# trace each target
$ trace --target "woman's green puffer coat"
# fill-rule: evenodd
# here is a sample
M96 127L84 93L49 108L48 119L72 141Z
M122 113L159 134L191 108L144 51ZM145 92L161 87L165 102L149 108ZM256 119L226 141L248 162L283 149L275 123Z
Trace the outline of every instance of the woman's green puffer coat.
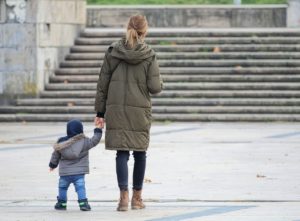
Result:
M146 43L139 43L132 49L127 49L125 45L125 38L112 44L109 48L106 53L99 77L95 102L95 111L99 113L105 114L106 127L105 142L106 149L113 150L136 151L146 151L149 145L149 135L151 123L151 101L150 94L155 94L161 92L162 88L162 82L155 53Z

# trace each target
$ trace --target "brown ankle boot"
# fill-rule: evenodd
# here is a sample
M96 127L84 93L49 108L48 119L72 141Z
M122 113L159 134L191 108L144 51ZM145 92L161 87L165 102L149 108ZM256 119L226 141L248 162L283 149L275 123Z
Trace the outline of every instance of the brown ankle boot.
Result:
M141 194L142 194L142 190L133 190L133 194L131 202L131 207L133 210L140 209L144 209L145 207L145 206L142 199Z
M129 198L128 189L127 191L123 190L121 191L120 192L120 198L119 203L117 209L117 211L126 211L128 210Z

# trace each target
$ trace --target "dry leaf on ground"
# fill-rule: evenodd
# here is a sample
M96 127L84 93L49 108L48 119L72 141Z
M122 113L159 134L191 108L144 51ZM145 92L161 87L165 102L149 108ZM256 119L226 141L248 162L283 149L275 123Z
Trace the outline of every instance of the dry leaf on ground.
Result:
M146 183L152 183L152 180L147 178L145 178L144 181Z
M214 47L213 52L216 53L222 52L220 51L222 50L218 47Z
M256 177L259 178L266 178L266 176L265 175L257 174Z

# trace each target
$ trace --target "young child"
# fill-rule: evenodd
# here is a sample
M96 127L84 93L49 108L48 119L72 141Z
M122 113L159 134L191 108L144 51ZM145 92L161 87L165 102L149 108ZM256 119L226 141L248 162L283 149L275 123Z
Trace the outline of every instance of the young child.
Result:
M70 184L73 183L78 196L78 201L80 210L85 211L90 211L91 209L86 196L85 181L85 174L89 174L89 150L94 147L98 144L102 136L102 129L97 126L94 130L94 136L91 138L86 138L83 132L83 127L82 123L78 120L73 119L67 123L67 136L59 138L57 142L54 145L54 151L51 158L49 165L51 172L59 165L59 193L57 197L57 202L55 206L55 210L66 210L67 206L67 191Z

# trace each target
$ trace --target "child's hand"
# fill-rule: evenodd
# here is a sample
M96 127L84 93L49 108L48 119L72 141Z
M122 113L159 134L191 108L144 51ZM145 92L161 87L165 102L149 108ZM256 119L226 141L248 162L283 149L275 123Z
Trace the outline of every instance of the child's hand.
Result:
M95 121L95 125L98 129L99 128L103 129L105 124L105 122L104 118L100 118L96 117L94 123Z
M52 172L55 170L53 168L49 168L49 171Z

